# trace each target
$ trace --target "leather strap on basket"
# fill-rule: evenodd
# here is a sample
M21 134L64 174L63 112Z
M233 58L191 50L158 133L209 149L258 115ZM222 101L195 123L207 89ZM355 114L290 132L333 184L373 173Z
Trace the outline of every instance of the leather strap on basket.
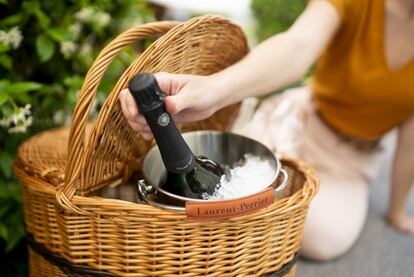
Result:
M68 159L65 171L65 181L63 187L58 187L56 195L57 201L61 207L77 213L86 214L81 210L71 203L71 199L75 194L77 190L77 184L81 170L81 162L84 152L86 127L89 115L100 81L110 64L120 51L136 41L153 35L165 33L178 24L179 22L165 21L161 22L150 23L132 28L124 32L118 36L101 51L89 70L83 84L73 113L72 122L69 135L68 144Z
M200 220L216 220L230 218L249 214L262 209L274 203L275 195L274 189L271 187L261 192L234 200L207 201L205 202L186 202L185 208L186 208L187 219Z

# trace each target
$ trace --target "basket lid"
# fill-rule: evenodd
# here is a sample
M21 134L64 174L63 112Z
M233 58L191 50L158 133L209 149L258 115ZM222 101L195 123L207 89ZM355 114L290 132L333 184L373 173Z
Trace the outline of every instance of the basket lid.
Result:
M23 142L18 149L15 162L17 166L28 174L46 181L55 186L63 183L64 179L64 174L67 161L67 148L69 132L69 128L64 127L60 128L45 131L31 137Z

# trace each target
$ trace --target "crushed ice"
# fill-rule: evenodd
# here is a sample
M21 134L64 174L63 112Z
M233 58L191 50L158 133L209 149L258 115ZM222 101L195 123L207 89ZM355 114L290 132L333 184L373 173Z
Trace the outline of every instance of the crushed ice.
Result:
M269 160L250 154L245 154L243 159L237 163L230 169L228 174L222 176L215 192L211 195L206 194L202 197L207 200L219 200L237 198L250 195L261 191L268 187L274 176L275 172L272 165Z

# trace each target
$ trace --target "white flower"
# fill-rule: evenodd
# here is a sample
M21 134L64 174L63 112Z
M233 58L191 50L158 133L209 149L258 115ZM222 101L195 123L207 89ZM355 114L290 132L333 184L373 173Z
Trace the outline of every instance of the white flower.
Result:
M27 127L26 125L23 125L14 127L8 129L8 133L23 133L27 131Z
M83 43L79 51L80 56L90 56L92 53L92 49L93 51L91 43L84 42L86 43Z
M5 45L13 47L15 49L17 49L21 43L21 42L23 39L23 37L20 30L19 31L19 27L15 26L16 27L13 27L7 32L3 30L0 30L0 42L4 43Z
M13 133L26 132L27 128L31 126L33 122L33 118L31 115L31 106L32 105L28 104L24 107L21 107L14 113L10 116L1 120L0 121L0 125L4 127L8 128L8 133Z
M9 39L10 44L12 44L15 50L16 49L19 47L19 46L23 38L21 32L17 26L16 26L12 28L11 28L8 33Z
M74 14L75 18L79 20L81 22L87 22L91 21L91 19L95 13L94 9L90 7L86 8L84 8Z
M69 58L74 54L77 49L77 44L71 41L64 41L60 46L60 51L63 55L65 58Z
M97 24L100 27L104 27L108 25L111 19L111 17L108 13L104 12L98 12L94 15L93 20L93 22Z
M111 18L110 14L107 13L102 11L98 11L94 8L90 7L86 8L84 8L79 11L75 13L75 18L80 21L78 22L85 23L89 23L96 24L96 26L101 28L107 26L110 22Z
M77 37L78 37L82 30L82 25L79 23L75 23L69 26L69 31L75 35Z

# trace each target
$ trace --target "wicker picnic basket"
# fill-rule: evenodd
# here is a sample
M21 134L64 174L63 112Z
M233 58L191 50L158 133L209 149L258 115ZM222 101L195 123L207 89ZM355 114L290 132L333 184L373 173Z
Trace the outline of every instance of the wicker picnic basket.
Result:
M245 36L238 26L219 16L202 16L183 23L173 22L160 22L147 24L133 28L123 33L103 49L88 72L75 108L70 129L63 128L46 131L27 140L19 148L14 165L15 173L21 183L24 201L25 220L29 245L30 269L31 276L170 276L174 275L193 276L258 276L271 273L275 276L293 276L296 256L299 249L308 205L319 187L312 168L299 161L289 160L282 161L289 175L289 182L284 197L267 208L251 214L225 220L210 222L187 220L185 214L159 209L128 198L137 193L126 184L133 174L139 174L143 156L152 145L138 136L128 125L122 114L118 98L119 92L127 86L128 80L138 72L156 72L161 71L207 75L218 71L240 60L248 51ZM96 119L90 124L89 115L99 83L110 63L121 50L136 41L149 37L157 38L125 71L109 94ZM233 105L220 111L206 120L181 126L182 131L203 129L222 130L228 129L237 113L238 105ZM109 190L121 192L125 189L127 197L106 197Z

